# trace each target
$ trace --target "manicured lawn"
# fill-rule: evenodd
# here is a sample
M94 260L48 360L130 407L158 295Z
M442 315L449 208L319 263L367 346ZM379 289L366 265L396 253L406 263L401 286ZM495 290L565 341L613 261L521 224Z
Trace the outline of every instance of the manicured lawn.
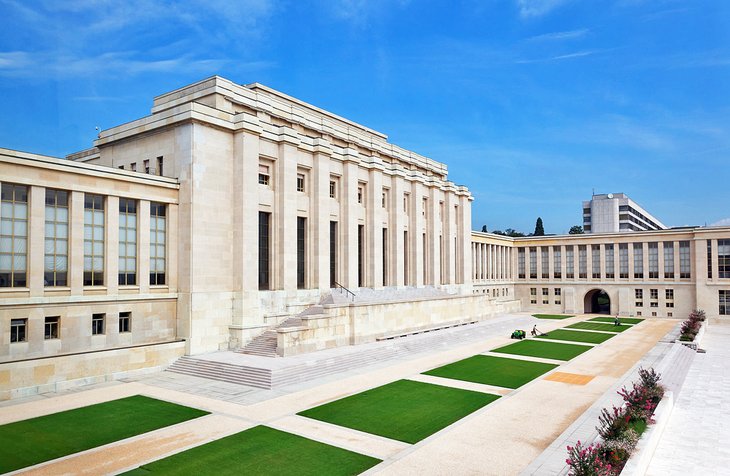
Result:
M628 325L623 325L616 326L612 324L596 322L580 322L578 323L572 324L566 327L570 328L601 331L616 332L622 332L633 327Z
M595 332L574 331L563 329L557 329L538 337L538 338L589 343L594 343L596 344L604 342L616 334L599 333Z
M8 472L107 444L157 429L206 415L208 412L139 395L129 397L16 422L0 426L0 473Z
M619 320L622 324L638 324L644 320L639 318L634 318L620 317ZM589 319L589 321L598 322L614 323L614 318L610 317L596 317L596 318Z
M490 352L493 352L520 355L560 360L569 360L582 353L591 349L593 347L582 345L548 342L541 340L534 340L530 339L495 349Z
M558 366L557 365L491 356L477 355L461 360L423 373L429 375L509 388L517 388Z
M425 438L499 398L495 395L406 380L399 380L383 386L375 388L301 412L299 415L409 443L415 443Z
M355 475L363 472L379 463L378 459L322 443L296 435L264 426L258 426L147 464L123 474L132 475L162 474L167 475L271 475L309 475L314 476Z
M565 319L573 317L576 317L573 315L568 315L546 314L533 314L532 317L535 317L539 319Z

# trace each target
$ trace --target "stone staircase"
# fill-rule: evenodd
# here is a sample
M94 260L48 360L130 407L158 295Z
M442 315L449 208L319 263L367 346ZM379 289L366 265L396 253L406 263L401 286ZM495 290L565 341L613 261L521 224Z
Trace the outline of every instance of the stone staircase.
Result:
M339 288L333 288L330 295L326 296L320 304L326 304L345 305L353 303L367 303L372 304L399 301L405 301L423 299L431 299L442 298L450 295L449 293L441 289L431 286L423 287L386 287L377 289L369 288L357 288L352 290L354 296Z
M237 351L241 353L266 357L278 357L277 350L277 334L276 329L296 327L301 327L303 323L300 316L289 318L273 328L265 331L242 348Z

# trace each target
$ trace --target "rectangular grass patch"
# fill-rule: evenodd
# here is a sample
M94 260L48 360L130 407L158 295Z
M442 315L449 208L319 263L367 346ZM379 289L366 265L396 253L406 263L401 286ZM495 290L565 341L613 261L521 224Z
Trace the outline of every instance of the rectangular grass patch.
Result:
M619 319L620 323L625 324L637 324L643 321L643 319L637 318L632 318L620 317ZM607 317L598 317L590 319L588 321L597 322L609 323L613 324L615 318Z
M139 395L120 399L7 424L0 426L0 473L12 471L103 445L206 415L208 412Z
M446 427L473 412L499 398L500 396L407 380L400 380L297 413L299 415L412 444L417 442Z
M589 330L601 331L614 332L619 333L631 328L632 326L627 325L623 325L616 326L612 324L596 322L579 322L566 326L566 328L582 329Z
M539 319L549 319L558 320L565 319L573 317L576 317L573 315L569 315L547 314L533 314L532 317L535 317Z
M144 465L136 469L122 474L136 476L153 474L176 475L221 475L225 476L252 475L283 476L288 475L315 476L345 476L359 474L381 462L381 460L282 431L263 426L257 426L249 429Z
M567 361L582 353L591 349L593 347L583 345L549 342L542 340L536 340L530 339L491 350L491 352L519 355Z
M614 337L615 334L581 331L573 331L565 329L558 329L549 332L549 333L538 336L538 338L552 340L558 340L591 343L598 344L604 342L610 338Z
M508 388L517 388L558 366L557 365L530 361L483 355L476 355L423 373L428 375Z

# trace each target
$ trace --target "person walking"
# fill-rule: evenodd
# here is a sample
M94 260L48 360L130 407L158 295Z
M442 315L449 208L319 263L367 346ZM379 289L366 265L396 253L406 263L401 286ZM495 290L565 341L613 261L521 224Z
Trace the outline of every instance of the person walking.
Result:
M534 337L538 335L538 333L541 333L537 330L536 323L533 327L532 332L531 330L531 335Z
M617 314L614 319L614 326L620 326L620 322L619 315Z

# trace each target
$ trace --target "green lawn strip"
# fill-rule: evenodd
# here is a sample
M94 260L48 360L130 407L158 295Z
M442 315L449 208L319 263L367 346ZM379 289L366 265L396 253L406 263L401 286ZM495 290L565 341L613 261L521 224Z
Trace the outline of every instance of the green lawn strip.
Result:
M574 315L567 315L547 314L534 314L531 316L540 319L549 319L560 320L575 317Z
M630 318L620 317L619 319L622 324L637 324L643 321L643 319L635 318ZM589 319L589 321L598 322L613 323L615 318L607 317L597 317L595 318Z
M206 415L208 412L139 395L129 397L20 421L0 426L0 473L12 471L103 445Z
M483 355L476 355L423 373L428 375L508 388L517 388L545 373L558 366L557 365L530 361Z
M319 420L408 443L416 443L497 399L499 396L490 394L407 380L400 380L300 412L299 415Z
M632 326L627 325L623 325L616 326L613 324L594 322L579 322L566 326L566 328L582 329L589 330L601 331L614 332L619 333L631 328Z
M604 342L615 335L615 334L593 332L581 331L574 331L563 329L556 329L537 337L543 339L556 340L580 342L598 344Z
M528 356L566 361L571 359L578 355L591 349L591 346L550 342L530 339L522 341L492 350L491 352Z
M314 476L357 475L378 464L381 460L282 431L263 426L257 426L249 429L147 464L123 474L128 475L146 475L153 474L176 475L268 475L309 475Z

